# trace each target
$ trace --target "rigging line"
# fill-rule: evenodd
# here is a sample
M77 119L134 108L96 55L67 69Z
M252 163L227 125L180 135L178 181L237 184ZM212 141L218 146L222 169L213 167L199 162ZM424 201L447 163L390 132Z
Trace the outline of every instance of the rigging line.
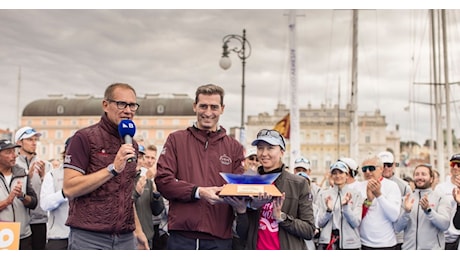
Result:
M457 16L458 10L449 10L448 14L449 22L449 28L448 26L449 31L450 41L453 44L449 44L450 50L449 52L453 54L449 60L450 64L449 65L449 69L453 72L449 75L456 75L455 71L458 71L457 61L452 57L458 57L459 51L456 44L459 40L459 25L457 20ZM452 121L452 123L457 125L458 128L460 125L460 118L457 104L453 104L453 109L455 120ZM455 98L458 88L452 87L451 90L451 96ZM456 130L455 129L454 125L452 125L452 129Z
M332 40L334 27L335 15L335 10L332 10L331 15L331 21L329 33L329 44L328 57L327 70L326 77L326 81L325 94L324 92L326 103L327 101L328 96L332 96L333 95L328 95L328 93L330 90L329 79L329 75L331 71L331 62L332 44ZM338 104L340 104L340 100L338 100Z
M379 84L380 80L379 66L380 62L379 55L379 25L378 27L379 21L379 14L377 9L375 12L375 19L376 19L375 23L375 27L376 35L375 33L376 58L376 62L375 60L376 68L376 92L378 93L377 96L380 97L380 88ZM380 98L377 98L377 100L376 104L378 109L380 110Z

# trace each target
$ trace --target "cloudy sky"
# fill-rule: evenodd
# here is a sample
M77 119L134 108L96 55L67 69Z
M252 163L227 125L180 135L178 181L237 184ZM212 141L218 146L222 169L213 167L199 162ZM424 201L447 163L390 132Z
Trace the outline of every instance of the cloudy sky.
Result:
M218 65L222 52L222 38L228 34L240 34L244 28L253 51L246 64L246 116L266 112L272 114L278 103L289 104L289 44L288 11L284 9L91 9L84 10L42 9L1 9L0 14L0 80L2 87L2 103L0 128L15 128L17 123L18 89L20 84L19 109L34 100L45 98L50 94L63 94L69 97L79 94L102 96L104 89L113 82L127 82L137 89L139 97L151 93L185 93L193 97L197 86L212 82L226 89L226 110L220 123L227 128L240 125L241 105L241 60L231 52L232 67L224 71ZM386 117L389 131L399 124L402 140L422 142L430 136L430 106L409 101L430 102L429 86L417 84L431 82L428 66L430 62L429 25L428 11L423 9L367 9L359 11L358 114L371 113L378 109ZM297 9L296 32L298 100L301 107L326 105L331 106L338 102L339 86L341 107L350 102L351 72L352 11L347 9ZM460 11L448 10L448 26L450 70L449 82L459 82L458 65ZM454 103L451 108L453 129L460 136L459 103ZM451 99L459 99L458 85L453 85ZM21 79L18 85L19 67L21 71ZM239 42L231 42L235 48Z

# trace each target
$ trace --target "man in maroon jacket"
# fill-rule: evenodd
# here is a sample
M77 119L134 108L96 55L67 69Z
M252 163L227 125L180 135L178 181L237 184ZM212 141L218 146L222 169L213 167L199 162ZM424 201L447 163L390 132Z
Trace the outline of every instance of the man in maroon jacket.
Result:
M184 130L177 131L169 135L159 158L157 166L157 175L155 179L159 192L170 202L170 208L168 218L168 227L170 235L168 242L168 249L220 249L225 250L232 249L232 225L234 216L232 207L224 203L218 194L226 182L218 172L235 173L244 173L243 165L244 157L243 146L234 139L226 134L226 130L218 125L219 117L224 111L224 90L218 86L210 84L198 87L193 108L197 116L197 120L194 125Z

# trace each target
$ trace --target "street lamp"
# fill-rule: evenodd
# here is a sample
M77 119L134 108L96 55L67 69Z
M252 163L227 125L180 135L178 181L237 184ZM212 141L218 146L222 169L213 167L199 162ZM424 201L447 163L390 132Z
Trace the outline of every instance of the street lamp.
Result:
M242 62L242 93L241 114L240 137L240 142L245 146L244 139L244 121L245 87L245 69L246 59L250 57L251 53L251 47L250 43L246 38L246 31L247 30L243 29L243 35L230 34L225 36L223 39L223 50L222 57L219 64L222 69L226 70L231 67L232 62L228 56L232 51L236 53ZM242 45L229 49L228 45L232 39L237 41Z

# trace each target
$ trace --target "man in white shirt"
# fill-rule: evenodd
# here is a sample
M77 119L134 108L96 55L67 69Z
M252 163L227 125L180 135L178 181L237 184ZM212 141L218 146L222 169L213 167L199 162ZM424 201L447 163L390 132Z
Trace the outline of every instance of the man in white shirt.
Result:
M362 164L362 171L366 180L360 186L360 190L365 200L363 204L362 219L360 227L361 245L363 250L375 249L382 250L395 250L397 242L393 223L398 219L401 208L401 197L397 184L387 179L382 176L383 168L383 164L378 156L373 156L364 160Z

